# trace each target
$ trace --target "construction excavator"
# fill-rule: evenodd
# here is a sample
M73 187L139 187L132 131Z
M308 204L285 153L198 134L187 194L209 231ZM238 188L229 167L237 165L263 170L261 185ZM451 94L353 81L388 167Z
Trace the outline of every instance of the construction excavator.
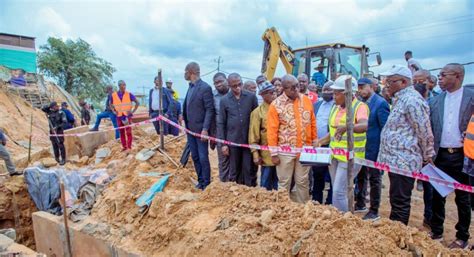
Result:
M383 63L379 52L369 54L369 48L365 46L351 46L340 43L335 43L304 47L295 49L294 50L289 46L283 42L276 28L272 27L263 32L262 39L264 42L264 48L261 73L270 81L274 77L279 59L280 59L287 73L297 76L302 73L306 74L311 78L316 78L311 75L317 72L325 74L322 78L334 80L339 76L343 74L350 74L356 78L367 77L374 77L373 72L369 71L369 67L377 66ZM376 60L376 64L370 66L368 63L369 56L375 56Z

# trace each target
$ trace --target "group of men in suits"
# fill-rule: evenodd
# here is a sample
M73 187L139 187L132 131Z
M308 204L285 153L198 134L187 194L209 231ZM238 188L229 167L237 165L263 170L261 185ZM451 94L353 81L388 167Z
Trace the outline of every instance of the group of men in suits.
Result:
M470 184L470 177L462 172L464 156L463 151L464 134L474 109L474 87L467 85L463 87L464 69L461 64L447 64L438 75L439 85L443 92L427 101L420 96L413 87L411 71L407 67L395 66L389 71L383 74L386 78L386 88L391 98L391 108L384 98L375 93L372 86L373 81L364 78L358 81L358 97L367 104L369 109L366 151L365 158L375 161L381 161L398 168L409 170L419 170L426 164L433 164L462 184ZM216 111L212 89L208 84L200 79L199 64L192 62L185 67L185 79L190 82L188 91L183 106L183 117L186 127L192 131L206 136L212 134ZM407 224L409 219L411 194L415 179L390 173L390 187L391 219ZM382 186L381 179L383 173L377 169L363 168L358 177L358 190L356 210L365 211L365 197L367 184L370 184L370 208L365 218L372 220L379 219L378 211ZM210 167L208 155L208 141L188 134L188 141L198 178L197 188L204 190L210 183ZM469 237L471 210L470 193L455 189L458 218L456 239L449 247L454 248L466 248ZM438 240L442 239L446 199L434 190L432 200L432 216L427 224L431 227L431 238ZM321 103L316 105L316 118L319 124L318 111L331 110L331 92L326 92L323 87ZM324 170L313 169L314 181L324 179ZM257 105L255 96L244 93L244 99L247 95L253 110ZM236 84L231 87L240 87L240 78L237 73L233 78ZM237 150L220 146L226 155ZM322 195L313 191L314 196L322 203ZM230 109L232 102L219 105ZM233 167L237 169L245 169L251 171L252 167ZM249 183L253 185L255 178L252 177ZM249 125L244 123L243 131ZM218 135L225 133L222 129Z

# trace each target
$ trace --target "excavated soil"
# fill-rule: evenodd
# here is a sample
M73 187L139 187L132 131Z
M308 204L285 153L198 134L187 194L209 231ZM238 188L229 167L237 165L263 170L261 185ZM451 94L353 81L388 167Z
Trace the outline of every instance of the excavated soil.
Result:
M450 251L439 243L429 239L427 233L384 218L374 223L365 221L349 213L342 214L332 207L310 204L303 205L291 202L285 192L269 192L259 188L251 188L231 183L221 183L216 180L203 192L196 190L191 182L196 177L192 167L178 169L165 157L158 153L146 162L137 161L132 156L143 147L149 147L159 140L156 136L152 136L150 141L141 136L132 154L127 155L119 151L120 147L114 142L108 143L114 156L122 160L114 166L117 176L98 199L93 209L91 221L101 224L102 229L91 231L95 236L112 241L119 246L149 256L167 256L171 255L188 256L215 256L220 255L247 256L332 255L358 255L435 256L440 255L469 256L470 252ZM139 196L159 179L155 177L139 176L139 173L156 172L171 172L172 174L163 193L158 193L146 213L141 213L135 203ZM174 160L178 161L185 143L185 138L168 145L167 152Z

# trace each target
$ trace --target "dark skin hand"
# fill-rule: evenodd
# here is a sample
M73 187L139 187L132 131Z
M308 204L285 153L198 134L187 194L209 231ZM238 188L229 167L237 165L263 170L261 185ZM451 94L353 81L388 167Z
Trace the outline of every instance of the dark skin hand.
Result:
M272 163L275 165L279 165L280 164L280 160L278 156L272 156Z
M222 146L222 152L224 156L229 156L229 149L227 145L223 145L225 146Z

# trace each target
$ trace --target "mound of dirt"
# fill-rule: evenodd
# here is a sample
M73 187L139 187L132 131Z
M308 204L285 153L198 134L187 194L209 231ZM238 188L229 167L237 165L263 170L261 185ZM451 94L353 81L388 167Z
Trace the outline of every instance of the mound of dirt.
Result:
M156 137L152 135L152 140L139 139L133 153L127 156L123 153L116 153L120 148L109 143L114 157L122 158L116 166L117 176L99 198L92 211L92 219L107 229L90 232L96 236L113 242L119 246L149 256L166 256L173 255L186 256L197 255L202 256L233 255L237 256L300 255L318 256L323 255L364 255L431 256L450 254L467 255L467 252L449 250L439 243L431 240L425 232L385 219L374 222L364 221L350 213L342 214L332 207L310 204L303 205L291 202L286 192L269 192L260 188L251 188L231 183L222 183L216 180L203 192L196 190L191 182L196 177L192 167L178 169L164 156L158 153L146 162L137 161L133 157L136 152L157 142ZM157 194L147 212L142 214L134 202L159 178L138 174L152 172L172 172L164 192ZM184 147L185 138L167 146L167 152L173 159L178 160Z

